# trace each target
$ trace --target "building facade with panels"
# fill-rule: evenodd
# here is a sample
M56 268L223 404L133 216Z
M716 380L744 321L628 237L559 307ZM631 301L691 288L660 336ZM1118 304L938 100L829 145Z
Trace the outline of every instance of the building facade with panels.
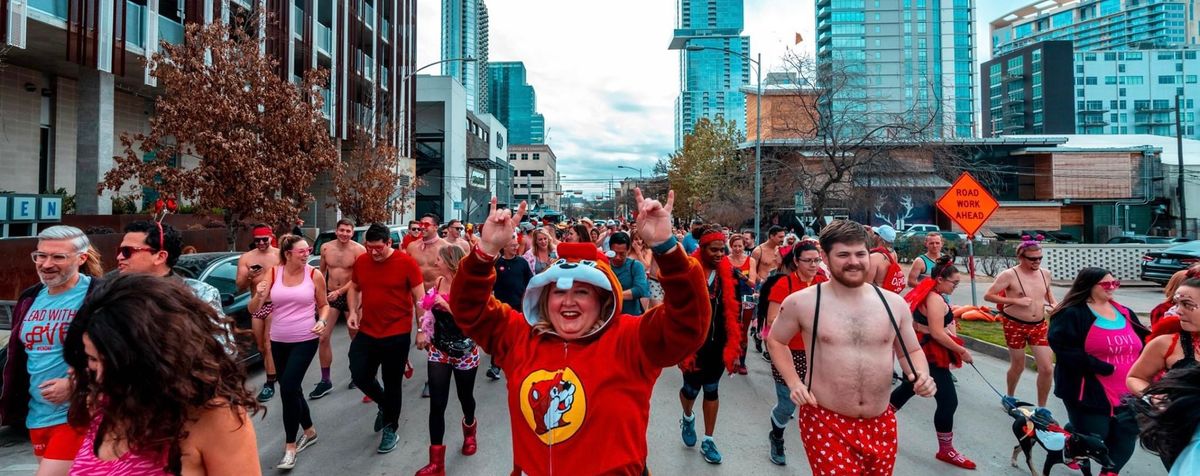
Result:
M1033 44L995 57L981 65L980 80L982 95L982 136L987 137L1020 134L1074 134L1077 129L1073 94L1046 94L1054 92L1074 91L1074 50L1070 41L1048 41Z
M448 61L441 65L442 75L457 78L467 92L467 106L470 111L481 114L488 112L488 50L489 24L487 7L484 0L442 0L442 17L441 60ZM473 57L474 62L454 61Z
M562 191L557 170L557 158L550 146L544 144L520 145L514 143L508 147L508 162L513 168L513 202L527 201L529 208L549 208L560 211L560 199Z
M844 74L849 86L839 88L832 99L834 116L866 115L865 125L886 124L898 115L913 118L919 122L932 121L932 135L947 137L972 137L978 133L975 123L974 87L975 81L973 0L818 0L816 5L817 61L822 71L835 71L834 77Z
M1040 41L1059 40L1073 41L1077 50L1085 51L1131 49L1158 49L1200 44L1200 32L1196 29L1200 22L1196 17L1197 0L1163 0L1147 1L1125 0L1044 0L1028 4L990 23L993 56L998 56Z
M521 61L513 62L495 62L489 64L489 103L490 113L498 119L508 128L509 140L510 144L541 144L545 142L545 126L544 117L538 112L535 89L528 83L525 65Z
M277 0L70 0L83 7L68 8L68 0L0 0L0 44L10 45L0 79L0 122L10 133L0 136L0 188L28 194L63 188L76 195L78 214L110 214L110 197L92 194L120 151L120 134L147 132L156 96L163 93L141 62L160 50L159 42L184 42L184 25L228 20L260 9L275 19L262 33L266 53L278 60L280 78L297 82L309 69L322 68L330 70L330 84L323 92L330 135L343 146L357 128L392 134L388 139L404 148L404 157L410 157L415 84L407 75L415 66L416 0L302 0L290 3ZM317 201L302 218L321 228L332 224L337 212L322 206L329 193L327 180L318 182ZM84 18L80 11L100 12Z
M1074 56L1074 106L1077 134L1148 134L1162 136L1175 136L1176 96L1180 98L1182 134L1186 137L1197 138L1196 103L1200 98L1200 66L1196 49L1175 48L1159 50L1120 51L1075 51Z
M745 125L740 119L745 117L745 97L739 90L742 85L750 83L751 73L749 57L750 51L749 37L742 35L744 24L744 0L677 0L677 24L674 33L675 41L693 48L708 48L693 50L679 48L679 66L680 88L675 104L675 148L682 147L684 137L692 132L695 124L701 118L713 119L720 116L727 120L737 122L738 129L745 132Z

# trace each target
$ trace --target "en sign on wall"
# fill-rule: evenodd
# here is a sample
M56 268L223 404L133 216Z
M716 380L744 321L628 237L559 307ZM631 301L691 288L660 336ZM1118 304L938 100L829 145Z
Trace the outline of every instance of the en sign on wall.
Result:
M993 213L999 208L999 204L991 194L972 176L968 172L964 172L937 202L937 207L953 221L962 228L968 236L973 237Z

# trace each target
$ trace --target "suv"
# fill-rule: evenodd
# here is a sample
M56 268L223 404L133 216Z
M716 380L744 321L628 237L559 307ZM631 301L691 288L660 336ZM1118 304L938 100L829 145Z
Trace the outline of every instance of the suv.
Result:
M904 230L905 233L910 233L914 234L918 233L922 234L930 232L937 232L941 231L937 225L929 224L913 224Z

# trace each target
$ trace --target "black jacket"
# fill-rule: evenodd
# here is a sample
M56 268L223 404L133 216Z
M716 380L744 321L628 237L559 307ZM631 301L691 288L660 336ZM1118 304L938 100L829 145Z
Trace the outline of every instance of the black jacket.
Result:
M1096 376L1110 376L1115 369L1112 365L1086 353L1084 349L1086 338L1096 319L1089 307L1084 303L1064 309L1054 315L1050 321L1048 336L1049 343L1057 358L1054 373L1054 394L1066 404L1075 406L1087 411L1109 414L1113 411L1102 385ZM1140 321L1134 312L1119 304L1115 304L1130 321L1139 340L1143 340L1151 332Z

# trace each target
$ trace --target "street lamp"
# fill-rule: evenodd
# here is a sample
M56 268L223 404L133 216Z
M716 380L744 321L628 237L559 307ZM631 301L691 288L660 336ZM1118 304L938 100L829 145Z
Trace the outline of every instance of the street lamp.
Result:
M621 168L633 170L637 171L639 175L639 180L643 179L642 169L629 166L619 165L617 165L617 168Z
M762 187L761 168L761 99L763 93L761 75L761 53L757 53L757 59L751 58L745 54L724 48L709 47L694 45L687 45L684 49L689 52L697 52L707 50L721 51L727 54L743 58L755 66L757 87L756 100L755 164L755 183L754 187L755 197L755 218L754 222L755 238L759 239L762 233L761 224L761 191Z
M406 82L422 71L433 66L445 63L457 62L468 63L477 62L477 59L473 57L465 57L461 58L449 58L426 64L406 74L401 80L401 87L405 87ZM468 163L466 171L466 183L468 191L466 197L464 197L462 214L464 220L469 219L470 201L470 167ZM410 138L405 137L404 144L406 149L405 154L411 156L412 148L409 144ZM443 172L443 176L448 175Z

